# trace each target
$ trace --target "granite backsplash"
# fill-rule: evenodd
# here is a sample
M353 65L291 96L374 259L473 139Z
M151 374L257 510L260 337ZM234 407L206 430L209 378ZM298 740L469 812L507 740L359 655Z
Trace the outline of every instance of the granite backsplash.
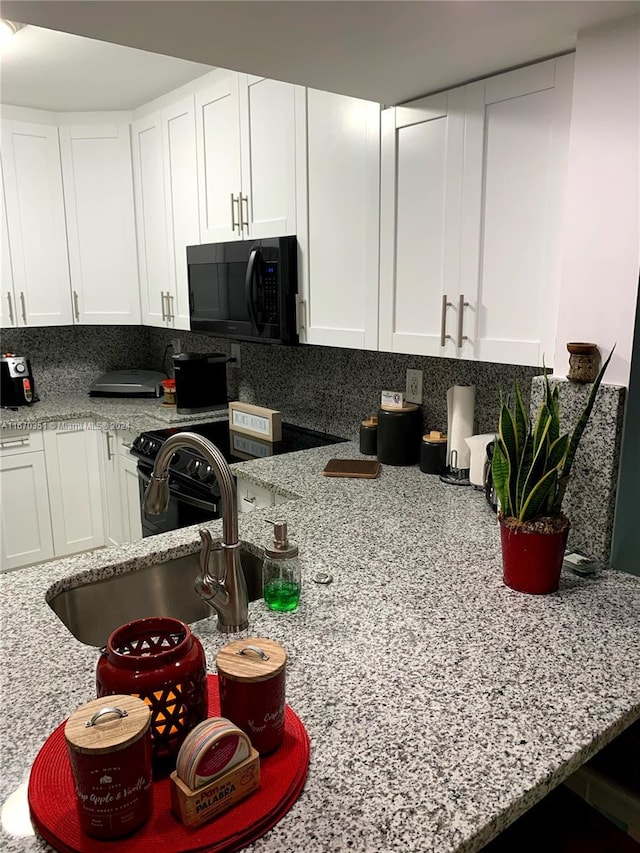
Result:
M540 368L314 346L284 347L241 342L241 368L228 367L228 397L279 409L288 422L353 439L358 437L360 421L377 410L381 389L404 390L407 367L423 370L423 402L425 429L447 430L446 390L454 384L476 385L475 432L490 432L496 429L500 389L510 393L515 377L519 380L527 407L532 393L534 409L541 392ZM135 367L156 370L171 369L171 341L179 337L184 351L231 353L231 341L187 332L142 327L86 326L2 330L2 349L30 357L38 393L43 396L86 389L97 376L109 370ZM625 388L603 386L575 464L575 476L566 498L566 510L573 523L570 544L600 559L608 559L615 502ZM583 387L559 380L562 384L563 416L567 430L573 426L586 392Z

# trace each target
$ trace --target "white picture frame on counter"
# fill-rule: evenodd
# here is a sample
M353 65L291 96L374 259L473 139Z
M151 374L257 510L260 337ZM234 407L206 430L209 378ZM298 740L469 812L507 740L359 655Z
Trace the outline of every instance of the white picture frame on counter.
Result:
M233 431L271 442L279 442L282 437L282 419L280 411L237 401L229 402L229 429Z

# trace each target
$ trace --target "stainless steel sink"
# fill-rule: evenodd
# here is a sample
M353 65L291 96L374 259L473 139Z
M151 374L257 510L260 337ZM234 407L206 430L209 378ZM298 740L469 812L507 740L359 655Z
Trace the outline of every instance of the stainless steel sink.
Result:
M80 586L57 594L48 603L61 621L78 640L89 645L102 647L113 630L123 624L144 617L161 615L172 616L188 623L210 616L215 619L215 614L199 597L194 589L194 581L199 572L198 553ZM241 545L240 554L250 602L262 597L262 559Z

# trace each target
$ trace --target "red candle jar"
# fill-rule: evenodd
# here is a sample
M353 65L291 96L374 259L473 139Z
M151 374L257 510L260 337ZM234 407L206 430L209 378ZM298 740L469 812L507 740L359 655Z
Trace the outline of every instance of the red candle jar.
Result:
M263 638L250 638L232 642L221 649L216 658L216 665L218 670L221 716L228 718L250 737L253 747L261 754L266 754L278 748L282 741L284 730L285 706L285 680L286 650L274 641Z
M168 617L151 617L122 625L111 634L98 662L96 676L97 694L99 698L111 694L128 693L143 699L151 709L151 736L153 759L156 764L175 758L186 736L192 728L207 717L208 703L206 660L202 645L183 621Z
M96 699L82 706L71 715L65 726L65 737L75 783L78 814L81 828L86 834L102 839L117 838L132 832L148 819L152 810L152 771L150 725L150 708L138 698L128 695L113 695L108 700Z

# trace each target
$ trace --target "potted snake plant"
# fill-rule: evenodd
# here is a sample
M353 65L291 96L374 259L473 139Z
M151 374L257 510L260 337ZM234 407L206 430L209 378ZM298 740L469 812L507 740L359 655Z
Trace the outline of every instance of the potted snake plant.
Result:
M536 594L550 593L557 590L570 524L561 509L578 445L588 422L602 378L613 354L613 349L593 384L587 403L571 433L561 433L559 391L557 385L552 391L545 368L543 397L534 426L527 416L518 384L516 379L513 409L502 399L499 422L499 433L495 444L492 465L493 482L500 502L499 518L503 561L503 578L506 585L518 591Z

